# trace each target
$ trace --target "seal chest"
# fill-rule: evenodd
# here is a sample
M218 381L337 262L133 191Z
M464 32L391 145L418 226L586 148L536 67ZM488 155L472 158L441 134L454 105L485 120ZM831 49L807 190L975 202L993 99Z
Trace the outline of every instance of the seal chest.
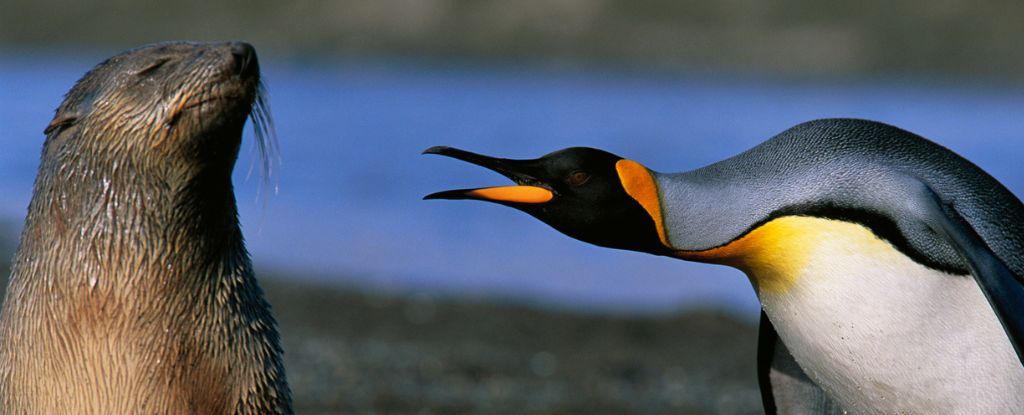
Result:
M69 413L92 414L131 413L291 413L291 405L275 322L253 274L238 224L231 175L246 120L252 117L259 131L267 127L259 89L259 70L254 49L246 43L197 44L180 42L151 45L114 56L87 73L69 92L49 127L33 195L0 319L0 401L5 413Z

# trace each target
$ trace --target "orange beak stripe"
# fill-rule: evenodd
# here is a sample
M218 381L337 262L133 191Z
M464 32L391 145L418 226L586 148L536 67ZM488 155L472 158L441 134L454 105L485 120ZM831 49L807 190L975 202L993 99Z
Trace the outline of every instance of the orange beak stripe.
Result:
M553 197L553 193L549 190L540 187L530 186L502 186L500 187L494 187L478 189L467 192L466 195L485 200L496 201L520 203L537 204L549 202Z

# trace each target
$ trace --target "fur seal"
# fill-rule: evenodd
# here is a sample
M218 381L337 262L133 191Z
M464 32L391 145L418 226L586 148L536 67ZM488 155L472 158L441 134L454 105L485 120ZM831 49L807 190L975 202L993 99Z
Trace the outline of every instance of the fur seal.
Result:
M242 414L291 413L291 403L276 323L254 275L239 225L231 178L246 120L252 117L262 149L269 126L254 47L238 42L212 44L175 42L149 45L114 56L93 68L68 92L47 129L38 173L0 318L0 404L4 413L33 414L86 414L143 413Z

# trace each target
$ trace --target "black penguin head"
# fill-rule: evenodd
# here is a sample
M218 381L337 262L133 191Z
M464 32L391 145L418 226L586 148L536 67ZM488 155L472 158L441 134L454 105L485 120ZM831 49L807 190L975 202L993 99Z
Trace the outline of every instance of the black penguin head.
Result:
M641 203L628 192L622 166L626 163L637 164L605 151L591 148L576 147L560 150L536 159L519 160L489 157L449 147L432 147L423 154L440 154L489 168L511 179L517 185L511 186L452 190L430 194L424 199L473 199L493 202L518 209L531 215L571 237L600 246L661 254L669 252L659 236L659 226Z

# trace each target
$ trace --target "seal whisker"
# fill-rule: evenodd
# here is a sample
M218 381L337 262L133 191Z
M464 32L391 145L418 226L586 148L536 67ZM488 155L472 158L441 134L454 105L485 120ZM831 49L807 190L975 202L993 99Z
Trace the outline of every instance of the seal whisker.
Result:
M270 181L274 176L274 164L280 164L280 156L276 134L264 83L260 82L257 88L257 93L250 114L255 140L255 145L260 157L261 169L261 187L266 187L270 185ZM276 182L273 187L273 192L277 194L277 187ZM250 166L250 175L252 170Z

